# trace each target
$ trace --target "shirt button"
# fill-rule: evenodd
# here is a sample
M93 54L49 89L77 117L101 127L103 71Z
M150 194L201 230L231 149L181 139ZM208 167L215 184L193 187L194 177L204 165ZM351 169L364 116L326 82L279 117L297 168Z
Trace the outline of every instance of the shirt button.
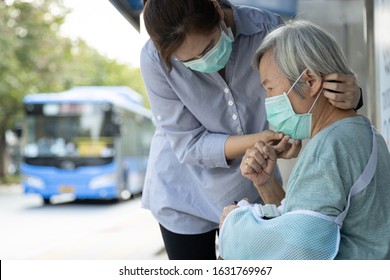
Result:
M224 91L225 93L229 93L229 88L225 88Z
M232 106L234 102L231 100L229 100L228 103L229 106Z
M235 114L232 115L233 120L237 120L237 115Z
M159 120L161 120L161 116L159 114L157 117L157 120L161 121Z

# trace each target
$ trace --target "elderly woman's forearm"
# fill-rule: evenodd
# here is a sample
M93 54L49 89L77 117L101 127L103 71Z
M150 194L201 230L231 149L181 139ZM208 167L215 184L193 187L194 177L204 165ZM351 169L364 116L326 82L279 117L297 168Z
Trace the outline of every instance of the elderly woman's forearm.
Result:
M265 204L273 204L277 206L279 206L284 198L285 196L285 192L278 180L273 175L266 184L260 185L256 185L255 183L255 186Z

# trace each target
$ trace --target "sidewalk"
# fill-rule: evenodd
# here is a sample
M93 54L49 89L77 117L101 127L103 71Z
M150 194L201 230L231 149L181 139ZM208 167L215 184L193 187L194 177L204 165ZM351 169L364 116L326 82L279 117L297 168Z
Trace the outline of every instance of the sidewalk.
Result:
M22 193L23 191L23 190L20 184L0 184L0 194L5 193Z

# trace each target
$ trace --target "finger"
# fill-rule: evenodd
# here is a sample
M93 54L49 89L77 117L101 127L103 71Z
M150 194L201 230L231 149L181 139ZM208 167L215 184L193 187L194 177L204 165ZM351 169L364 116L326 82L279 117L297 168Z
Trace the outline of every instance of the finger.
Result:
M247 149L243 157L240 165L242 166L246 164L246 160L247 162L252 155L253 157L253 155L256 151L256 149L252 147L252 148Z
M259 153L254 157L254 161L255 161L254 165L252 165L252 168L256 169L257 173L259 173L263 170L262 169L266 167L267 163L266 157L265 159L264 156Z
M285 158L284 154L291 148L292 144L289 142L286 146L285 150L281 152L278 152L277 154L279 158Z
M259 173L249 165L245 163L243 163L240 167L241 172L242 176L247 177L249 180L251 176L251 175Z
M262 148L266 145L264 144L266 143L258 141L260 142L256 142L255 146L254 147L258 150L254 154L253 156L259 165L263 168L265 167L267 163L266 162L266 158L264 158L264 156L261 151L262 151Z
M352 95L356 92L357 85L355 77L351 75L342 74L338 74L338 75L339 80L324 80L323 84L322 85L325 90L327 90L342 93L346 93ZM336 74L332 74L329 76L325 76L328 77L334 78L337 76Z
M341 109L349 109L350 107L351 106L347 106L349 105L343 101L338 101L340 102L334 101L329 99L328 101L334 106Z
M263 153L267 155L268 160L267 161L267 166L262 171L268 175L271 175L276 165L276 161L277 157L275 150L271 147L270 146L267 146L263 147Z
M276 153L281 153L289 149L290 145L289 140L290 140L290 136L286 135L282 138L282 140L276 145L271 146L275 149Z
M323 92L325 97L327 97L331 104L339 108L344 109L351 109L356 107L359 101L360 97L360 91L356 81L355 76L346 74L336 73L338 74L331 74L324 77L324 80L326 79L328 80L323 82ZM339 80L332 80L337 79ZM344 103L337 103L342 102Z
M327 90L323 90L323 93L326 98L328 98L328 100L336 102L340 102L344 101L346 97L344 93L339 92L335 92Z
M232 204L225 206L223 209L223 213L227 213L234 209L235 208L239 207L238 206L233 204Z
M352 76L347 74L339 73L333 73L331 74L325 75L323 78L324 81L331 81L342 82L349 81L354 77Z
M247 157L247 159L251 157L253 157L257 154L260 153L259 147L264 146L265 144L265 143L261 141L257 141L259 142L256 142L254 146L251 148L247 149L246 155Z
M266 161L261 154L257 153L259 154L255 157L248 157L246 161L245 160L246 165L250 167L257 173L261 173L263 169L263 166L266 166Z
M331 92L342 93L346 92L348 90L352 90L351 88L344 83L332 82L324 82L322 86L323 86L324 90L327 90Z
M275 162L277 161L277 155L276 151L273 147L269 146L264 146L262 150L263 150L264 157L265 156L267 156L267 159L272 161ZM268 164L268 161L267 162Z
M292 144L290 149L284 153L284 158L287 159L296 158L298 156L300 151L302 147L302 141L300 140L294 140Z
M221 217L220 218L220 222L219 227L221 228L222 225L225 219L230 212L236 208L240 207L236 205L229 205L225 207L224 206Z
M224 206L222 213L220 217L220 226L221 226L227 216L233 209L239 207L235 205L229 205L225 207Z
M278 141L282 139L284 135L283 134L283 133L278 132L270 130L266 130L266 131L261 132L263 139L262 139L266 144L270 143L274 141Z
M266 164L265 160L262 155L260 151L261 147L265 145L264 142L258 141L253 148L247 150L246 156L244 157L243 162L244 164L249 166L257 172L261 172L263 166L267 165Z

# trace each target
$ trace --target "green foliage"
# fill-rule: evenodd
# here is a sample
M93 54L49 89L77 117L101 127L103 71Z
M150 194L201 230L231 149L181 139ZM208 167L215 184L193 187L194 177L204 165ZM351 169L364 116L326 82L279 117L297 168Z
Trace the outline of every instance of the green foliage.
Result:
M115 60L110 59L101 55L94 49L90 47L82 40L77 40L71 41L68 39L63 39L63 44L66 46L64 56L67 62L65 66L64 72L61 76L61 84L65 85L65 88L70 88L74 86L86 86L90 85L97 86L127 86L143 95L147 107L149 107L148 100L140 69L138 68L130 68L128 65L119 63Z
M8 175L2 178L0 178L0 188L1 186L2 185L8 185L19 184L21 180L21 175L19 174L16 174L12 175Z
M94 49L90 47L82 40L70 40L59 35L59 30L64 21L68 11L62 4L61 0L33 0L27 1L19 0L9 1L0 1L0 94L2 102L0 104L0 123L10 128L20 114L22 97L28 93L62 91L74 86L89 85L97 86L102 85L117 85L128 86L144 95L146 100L146 92L141 75L140 70L107 58L101 55Z
M22 102L23 96L29 93L48 92L55 92L65 90L75 86L102 86L106 85L128 86L142 94L147 102L146 92L139 68L133 68L102 56L94 49L81 40L72 40L68 38L61 37L59 33L60 28L69 12L63 5L61 0L8 0L0 2L0 113L0 178L4 176L4 143L5 130L13 128L16 122L20 122L22 117Z

